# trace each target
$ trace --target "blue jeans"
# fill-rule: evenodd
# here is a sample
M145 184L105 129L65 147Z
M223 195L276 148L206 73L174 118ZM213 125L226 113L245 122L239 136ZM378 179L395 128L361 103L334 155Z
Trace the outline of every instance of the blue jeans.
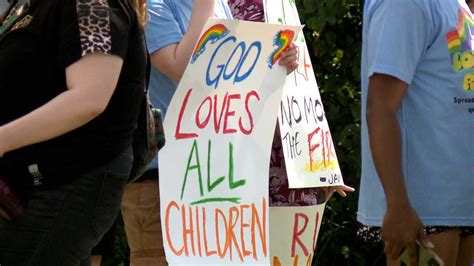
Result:
M90 265L90 251L100 240L105 233L113 224L119 211L123 193L133 161L131 147L104 166L77 177L73 183L48 190L37 191L32 194L23 215L14 221L10 222L0 219L0 265L5 266L69 266Z

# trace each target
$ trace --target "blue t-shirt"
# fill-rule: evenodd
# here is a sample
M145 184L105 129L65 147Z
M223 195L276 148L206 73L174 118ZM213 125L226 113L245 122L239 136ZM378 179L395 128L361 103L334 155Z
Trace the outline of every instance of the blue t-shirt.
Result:
M386 202L383 190L374 166L369 146L368 133L366 121L366 103L369 77L376 73L392 75L410 85L401 104L398 115L402 136L402 160L404 176L410 200L425 225L474 226L474 66L473 43L474 23L471 12L464 0L367 0L364 9L362 70L362 177L360 190L358 220L364 224L374 226L381 226L386 209Z
M179 43L182 38L187 31L189 22L191 17L194 0L147 0L149 20L145 30L146 40L150 54L162 48L172 44ZM161 109L164 116L177 87L178 83L170 79L153 67L150 74L150 83L149 87L150 99L154 106ZM232 19L232 14L227 4L227 0L216 0L214 16L220 18L225 18ZM156 157L150 164L148 168L152 169L157 167L158 161Z

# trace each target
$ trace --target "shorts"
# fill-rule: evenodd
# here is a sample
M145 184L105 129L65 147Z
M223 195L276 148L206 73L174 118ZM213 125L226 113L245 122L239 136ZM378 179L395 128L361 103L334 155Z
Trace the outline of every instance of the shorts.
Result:
M424 229L425 235L436 234L444 232L453 229L459 228L461 232L459 237L464 238L474 235L474 227L470 226L465 227L451 226L425 226ZM380 243L382 242L381 235L381 227L371 226L366 226L362 225L357 232L357 236L363 240L367 242L371 242Z

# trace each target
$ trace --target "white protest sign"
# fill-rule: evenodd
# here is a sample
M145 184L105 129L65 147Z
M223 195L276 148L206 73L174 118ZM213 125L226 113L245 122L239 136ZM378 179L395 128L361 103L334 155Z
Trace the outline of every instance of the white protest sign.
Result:
M297 27L248 22L210 19L205 26L191 59L169 107L164 125L167 142L159 157L161 208L161 217L165 251L170 265L269 265L269 235L268 178L271 147L283 85L286 77L286 69L276 63L281 54L302 27Z
M279 121L288 178L290 188L298 188L332 186L342 185L343 181L332 139L315 76L313 70L303 33L302 32L293 40L298 47L299 57L299 68L291 74L285 85L279 113ZM270 23L276 23L292 25L301 25L294 0L264 0L266 21Z
M325 206L325 204L310 206L304 207L300 206L296 207L274 207L270 208L270 237L271 243L278 243L278 245L271 245L270 253L272 258L272 266L279 266L287 265L296 266L311 266L313 256L317 241Z

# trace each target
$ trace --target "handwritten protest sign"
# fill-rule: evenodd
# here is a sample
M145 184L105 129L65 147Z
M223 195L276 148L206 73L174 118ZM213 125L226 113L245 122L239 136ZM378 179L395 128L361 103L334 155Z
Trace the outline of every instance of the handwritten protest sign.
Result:
M269 234L268 179L271 144L284 82L287 70L277 64L278 58L301 28L289 26L210 19L206 25L168 110L164 125L168 143L160 153L160 173L161 217L165 251L170 265L269 265Z
M311 266L313 255L316 245L325 205L324 204L315 206L299 207L274 207L270 208L270 239L272 244L270 250L273 266Z
M317 187L342 185L343 181L332 139L316 80L302 31L294 40L298 47L299 55L299 67L286 82L280 106L279 121L289 183L290 188ZM293 25L301 25L294 0L265 0L266 22Z

